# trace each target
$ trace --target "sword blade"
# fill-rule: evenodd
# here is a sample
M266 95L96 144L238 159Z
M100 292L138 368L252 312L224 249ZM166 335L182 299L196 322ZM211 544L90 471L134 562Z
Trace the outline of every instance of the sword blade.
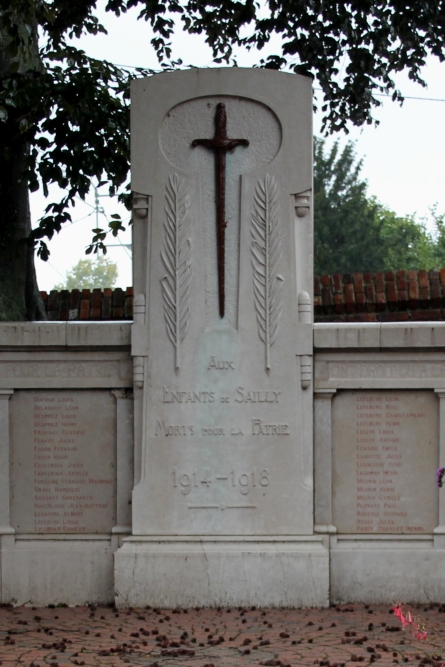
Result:
M225 200L226 178L226 154L224 150L215 150L215 171L216 203L217 218L216 222L217 226L217 258L218 280L219 306L220 317L223 318L225 311L225 229L226 225L225 216Z

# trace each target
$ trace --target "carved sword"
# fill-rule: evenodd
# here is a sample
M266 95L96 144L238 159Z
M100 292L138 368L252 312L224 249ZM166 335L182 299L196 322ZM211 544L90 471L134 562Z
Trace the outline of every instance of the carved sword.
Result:
M218 103L216 107L215 117L214 121L215 125L215 133L213 139L195 139L192 143L192 147L203 146L211 150L215 153L215 176L216 198L217 244L218 294L219 292L219 309L220 317L223 318L225 311L225 229L227 225L225 218L226 163L226 152L234 149L238 146L248 146L250 142L246 139L231 139L227 137L227 117L224 103Z

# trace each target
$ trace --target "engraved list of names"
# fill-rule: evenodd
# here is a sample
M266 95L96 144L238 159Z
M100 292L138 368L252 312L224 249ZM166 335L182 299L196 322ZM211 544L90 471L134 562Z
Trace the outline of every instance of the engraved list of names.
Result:
M414 534L431 533L437 524L437 492L434 482L438 459L438 399L432 391L344 391L334 398L333 418L334 473L333 477L334 523L340 533L393 533Z
M17 391L11 399L12 475L12 493L11 504L12 526L20 533L89 533L109 532L115 523L115 483L116 413L115 400L111 392L100 390L61 391Z

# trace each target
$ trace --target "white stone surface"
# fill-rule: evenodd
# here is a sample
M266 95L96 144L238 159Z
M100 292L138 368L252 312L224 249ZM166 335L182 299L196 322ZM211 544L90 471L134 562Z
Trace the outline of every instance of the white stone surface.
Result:
M133 328L132 354L138 358L138 387L135 391L135 488L133 496L133 535L116 554L116 587L122 600L148 604L217 604L224 600L252 600L252 604L325 604L327 599L327 552L313 533L312 386L312 311L309 298L299 319L297 294L312 293L312 192L311 81L306 78L273 72L235 68L168 73L132 83L132 187L136 194L134 243L138 256L135 267L135 293L145 295L146 317ZM191 145L195 139L211 139L215 131L215 115L219 104L225 104L228 136L248 140L249 146L238 146L227 153L225 179L225 314L220 317L216 252L215 155L205 147ZM318 584L308 576L313 558L317 561ZM280 544L290 536L306 536L301 544ZM240 568L252 577L243 585L238 572ZM170 542L175 536L183 536L183 546ZM224 536L225 542L214 547L211 541ZM298 582L299 591L288 592ZM250 535L250 543L238 542Z
M339 533L372 533L431 534L438 523L438 490L433 482L438 463L439 436L438 431L439 404L433 391L343 391L337 393L333 399L333 425L332 429L333 451L333 522Z
M0 535L6 533L12 532L10 524L10 450L9 435L10 431L9 416L9 401L13 393L13 390L0 390Z
M81 541L74 535L71 539L57 540L52 539L44 540L19 539L7 547L2 547L1 556L1 602L17 605L29 604L37 606L64 603L70 605L83 605L93 602L111 603L114 598L113 575L113 555L110 539L101 539L91 536L82 536Z
M131 358L128 351L95 351L86 346L86 349L58 351L38 349L22 351L2 351L0 362L0 389L67 388L119 388L132 387L132 367Z
M384 349L391 348L407 350L411 348L440 348L445 347L445 322L408 322L386 323L371 322L373 323L314 323L314 347L318 349L363 348Z
M303 397L296 355L311 352L309 345L298 344L297 295L312 277L305 275L305 285L297 285L295 268L302 254L295 237L295 211L289 205L291 195L311 189L311 85L308 79L268 72L229 70L177 72L134 82L132 104L132 188L151 197L151 238L145 263L151 271L144 291L147 295L147 322L149 331L148 372L150 383L145 395L141 482L136 486L133 501L133 530L135 535L229 535L312 534L312 399L309 391ZM226 104L228 136L249 139L249 147L239 147L227 155L226 202L226 313L224 319L219 318L216 261L214 154L202 147L192 148L193 139L213 136L216 105L221 102ZM253 220L272 215L275 224L268 264L269 290L278 295L269 307L268 343L260 337L262 287L253 288L262 247ZM183 274L185 291L167 295L168 253L176 239L189 268ZM178 336L173 319L181 313L182 330ZM139 324L134 350L142 354ZM308 213L307 229L311 231L312 212ZM263 211L262 196L269 202Z
M131 322L110 322L22 322L0 323L0 346L7 348L27 347L32 348L41 348L50 347L54 348L70 346L99 346L103 347L118 346L130 346Z
M115 555L115 576L116 604L123 607L145 605L147 600L160 607L225 606L294 607L309 606L328 607L328 552L321 544L321 538L286 541L272 538L268 539L229 541L207 540L148 541L136 538L124 539L124 545Z
M16 391L10 401L11 415L11 524L18 533L108 533L116 523L116 399L109 391L37 391Z
M315 387L319 389L323 388L346 389L350 388L383 389L397 388L404 389L418 389L423 388L442 389L445 384L445 362L443 353L436 351L420 352L404 351L358 352L353 349L348 351L337 352L333 351L317 353L315 359Z
M82 322L71 322L66 324L66 343L68 347L87 346L99 346L103 347L124 346L130 346L130 323L122 322L98 322L86 324Z
M385 603L390 605L399 600L420 603L442 602L445 594L445 550L432 548L432 542L427 542L394 540L390 541L363 542L350 540L338 541L338 546L331 549L331 604L354 602L373 604Z

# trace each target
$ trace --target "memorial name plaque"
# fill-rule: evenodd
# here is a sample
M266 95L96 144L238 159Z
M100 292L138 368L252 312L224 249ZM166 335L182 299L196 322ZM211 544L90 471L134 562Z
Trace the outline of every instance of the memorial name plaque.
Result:
M115 524L116 486L115 464L116 438L116 401L111 392L102 390L48 391L16 391L11 399L12 483L11 513L13 526L18 533L108 533Z
M437 490L434 483L438 459L438 398L432 391L344 391L335 396L333 406L333 449L334 467L333 482L334 524L340 533L397 533L412 534L431 533L437 525Z

